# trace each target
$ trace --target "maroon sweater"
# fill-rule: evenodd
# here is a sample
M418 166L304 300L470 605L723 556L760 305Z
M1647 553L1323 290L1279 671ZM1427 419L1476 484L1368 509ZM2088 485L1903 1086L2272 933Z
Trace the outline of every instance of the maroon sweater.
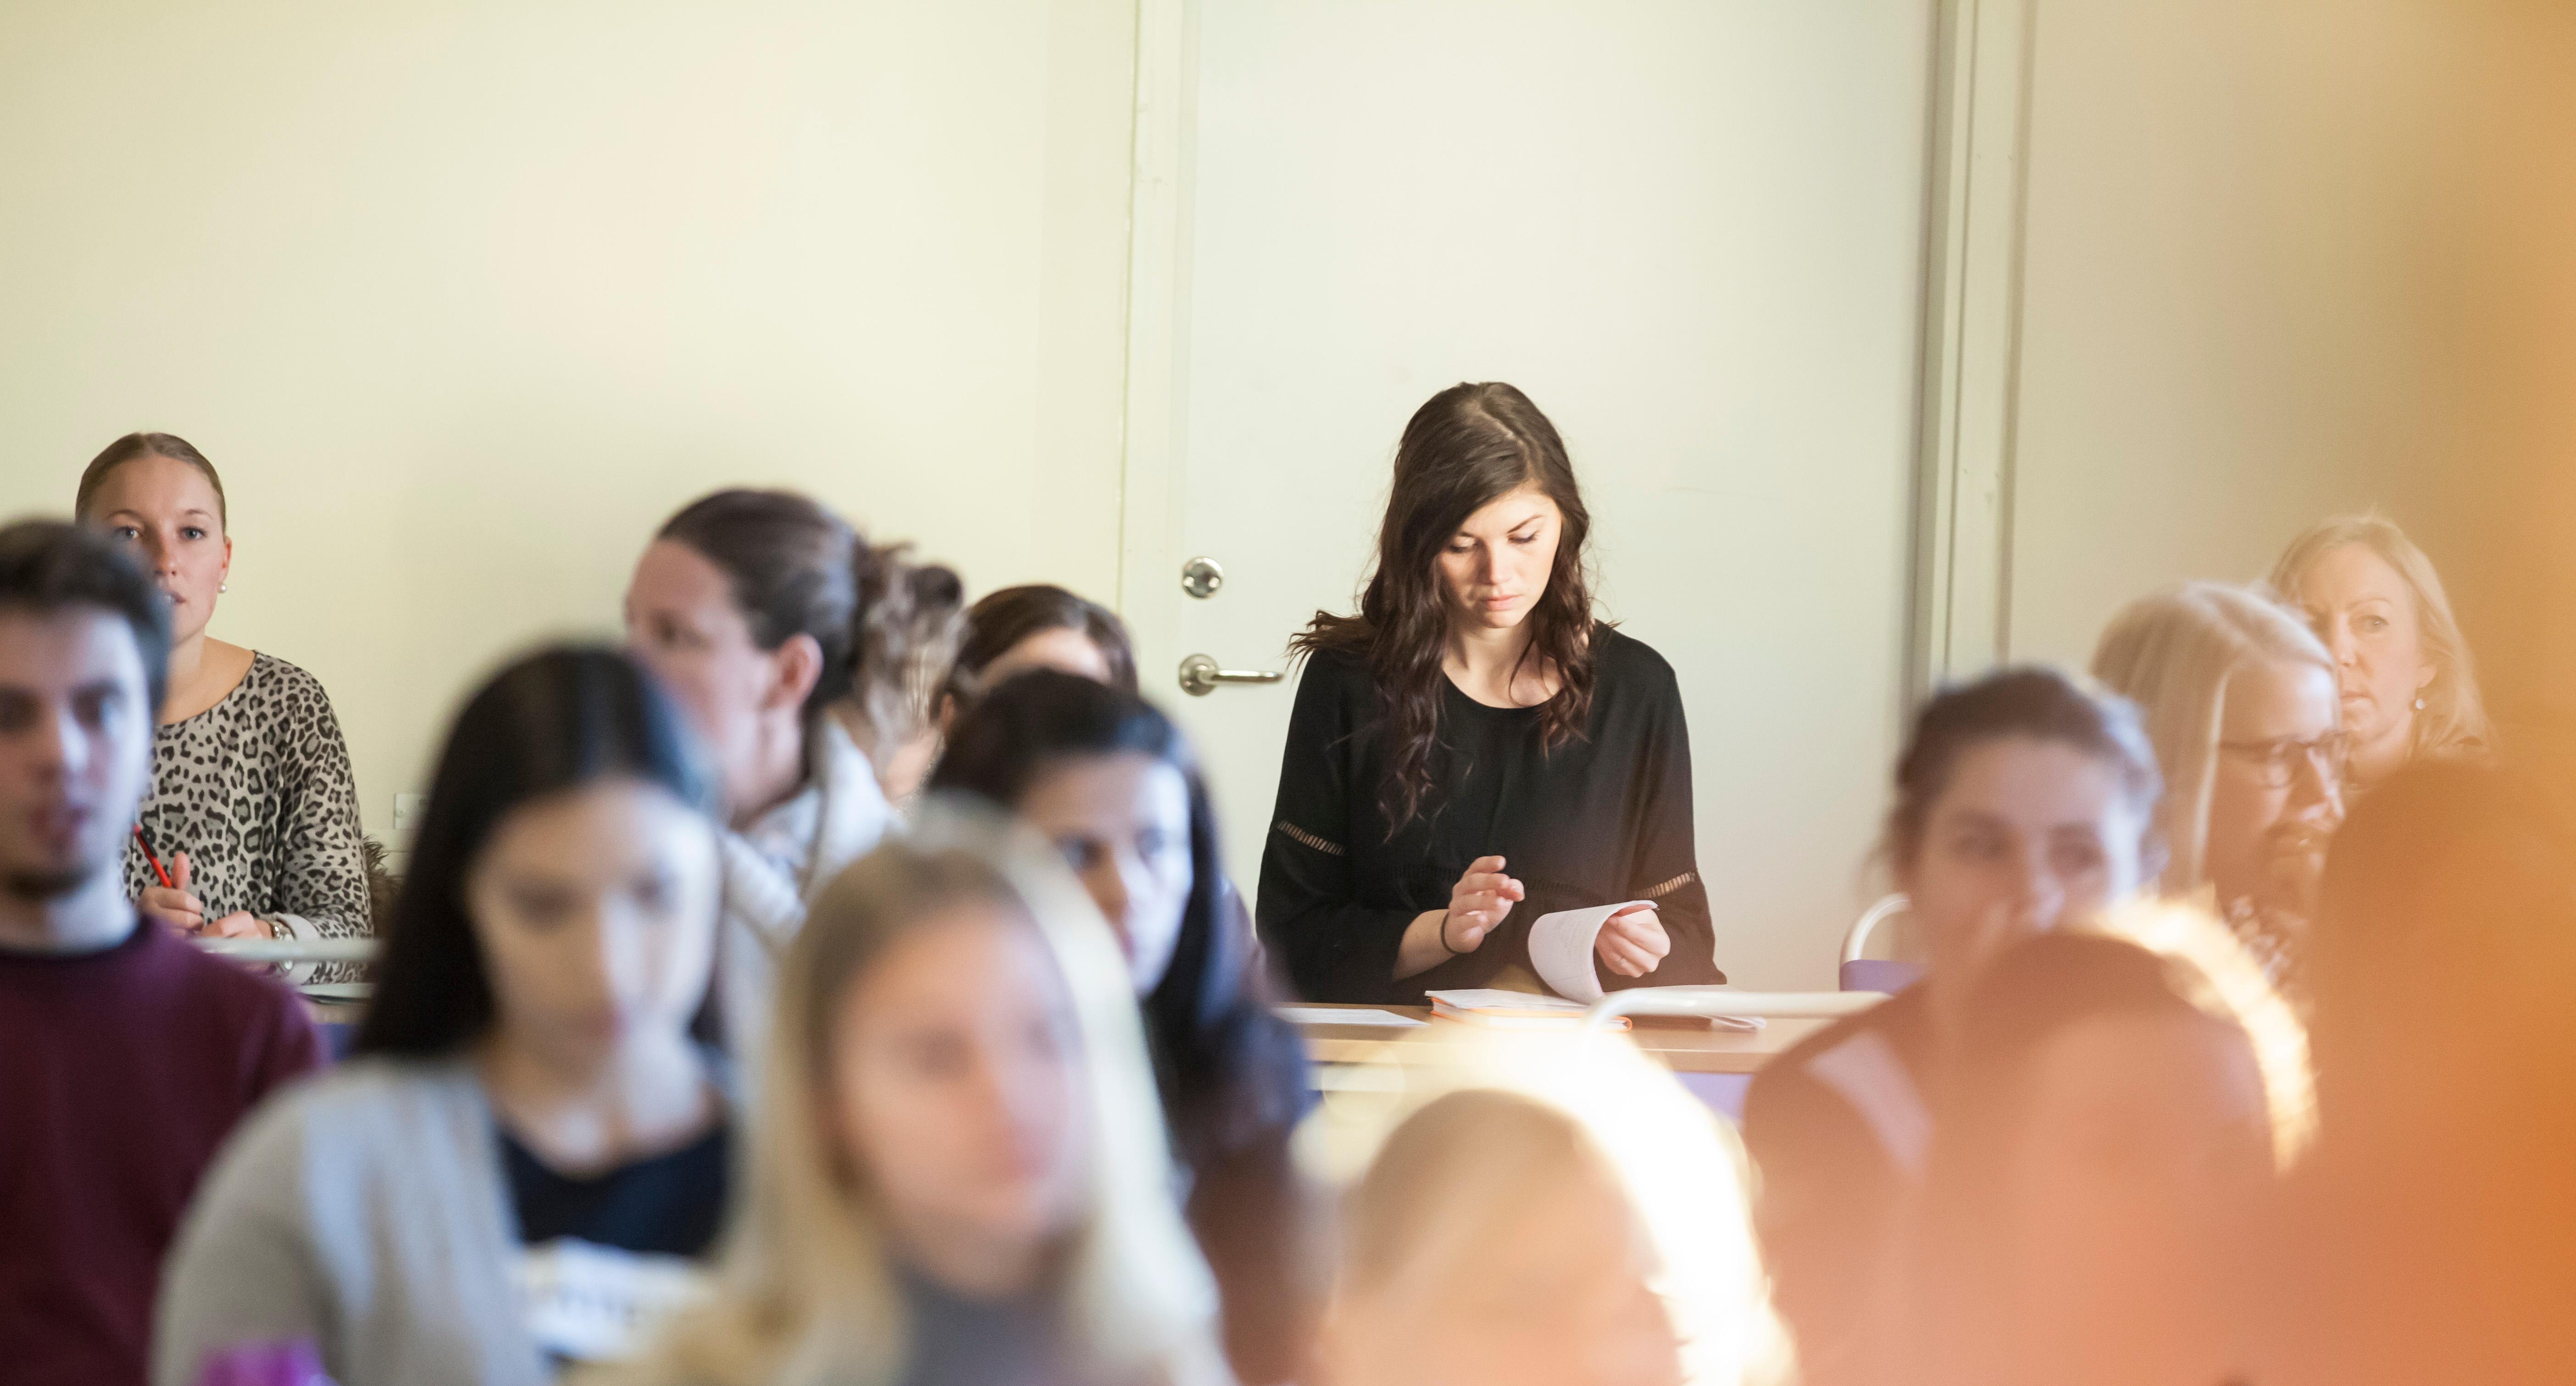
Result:
M279 1083L320 1065L323 1045L300 1000L282 985L209 955L145 920L123 944L93 953L67 956L0 951L0 1375L16 1386L140 1386L147 1378L147 1344L162 1262L199 1178L237 1122Z

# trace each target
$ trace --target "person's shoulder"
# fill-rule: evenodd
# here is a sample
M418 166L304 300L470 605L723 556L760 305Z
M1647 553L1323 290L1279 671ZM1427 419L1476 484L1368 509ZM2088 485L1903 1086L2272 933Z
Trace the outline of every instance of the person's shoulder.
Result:
M1925 991L1920 983L1867 1010L1838 1019L1775 1056L1756 1076L1747 1094L1746 1119L1748 1130L1755 1122L1757 1110L1776 1107L1791 1094L1815 1088L1820 1084L1814 1070L1817 1062L1871 1036L1891 1047L1901 1058L1910 1057L1928 1032Z
M1366 651L1336 646L1317 646L1307 652L1303 680L1307 683L1334 687L1373 685L1374 675Z
M1677 686L1676 675L1667 660L1651 646L1604 621L1595 626L1595 668L1605 681L1612 679L1664 687Z
M290 698L315 700L328 707L328 695L319 679L301 666L266 651L255 651L246 681L254 682L265 691Z
M254 1117L253 1128L264 1132L258 1139L288 1142L300 1148L384 1147L395 1150L419 1151L421 1133L444 1125L444 1118L478 1100L474 1078L462 1061L405 1059L373 1056L352 1059L321 1071L291 1087Z

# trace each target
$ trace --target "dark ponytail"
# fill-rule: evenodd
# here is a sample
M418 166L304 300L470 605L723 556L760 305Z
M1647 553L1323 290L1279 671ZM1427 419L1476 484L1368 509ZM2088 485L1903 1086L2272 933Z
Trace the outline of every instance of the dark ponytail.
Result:
M729 489L708 495L677 512L656 537L683 544L725 572L757 646L772 651L799 633L813 638L822 652L822 670L804 708L809 728L828 706L847 698L865 710L873 727L903 726L926 697L919 685L946 665L962 600L962 582L944 566L912 564L905 545L873 547L839 516L806 496L788 491Z

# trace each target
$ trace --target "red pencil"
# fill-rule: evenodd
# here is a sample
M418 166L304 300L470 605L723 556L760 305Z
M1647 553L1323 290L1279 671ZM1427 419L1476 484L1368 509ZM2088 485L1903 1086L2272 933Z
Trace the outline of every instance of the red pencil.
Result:
M138 822L133 828L135 840L145 853L147 860L160 880L163 887L170 890L176 888L172 877L152 849L142 830L141 826Z

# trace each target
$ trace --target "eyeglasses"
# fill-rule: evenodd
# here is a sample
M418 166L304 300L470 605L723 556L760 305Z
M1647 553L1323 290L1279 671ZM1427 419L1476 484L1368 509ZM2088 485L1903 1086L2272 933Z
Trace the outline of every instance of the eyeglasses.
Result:
M2302 761L2312 769L2321 784L2334 785L2340 782L2347 760L2348 738L2339 730L2308 740L2285 737L2250 742L2222 741L2219 747L2253 769L2264 786L2281 789L2293 784Z

